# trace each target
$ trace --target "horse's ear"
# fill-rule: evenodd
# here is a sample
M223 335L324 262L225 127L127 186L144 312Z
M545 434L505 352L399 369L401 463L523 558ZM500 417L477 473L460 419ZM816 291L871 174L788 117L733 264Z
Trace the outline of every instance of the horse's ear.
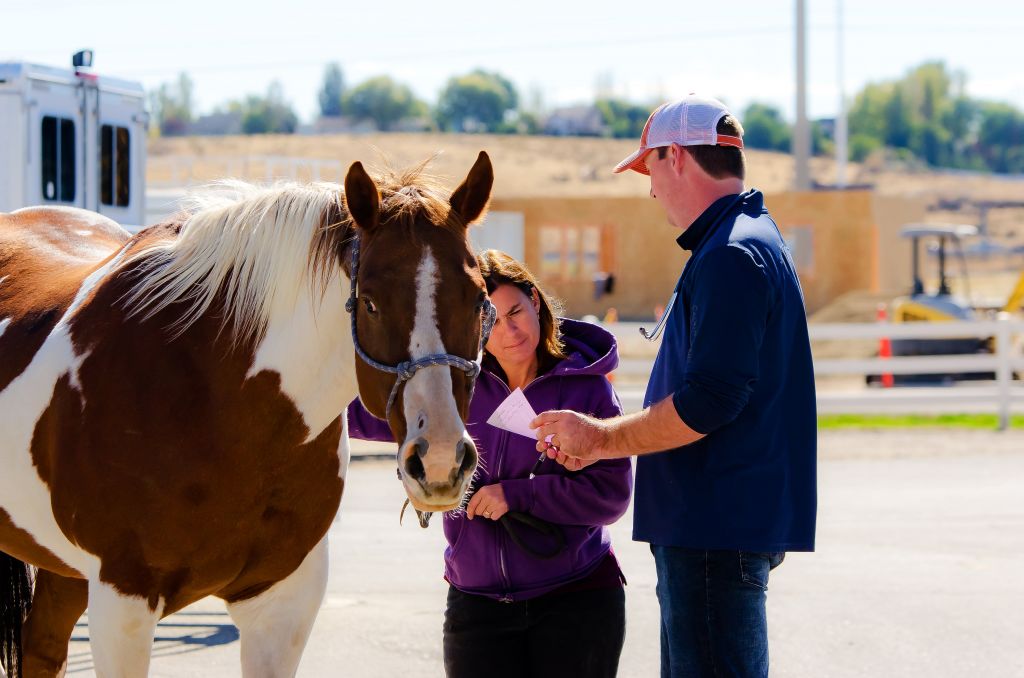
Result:
M451 208L467 226L478 219L483 214L489 199L494 179L492 165L487 153L481 150L477 159L463 183L454 191L450 199Z
M346 207L358 227L366 231L371 231L378 226L379 216L380 194L376 185L364 169L359 161L353 163L349 169L344 182Z

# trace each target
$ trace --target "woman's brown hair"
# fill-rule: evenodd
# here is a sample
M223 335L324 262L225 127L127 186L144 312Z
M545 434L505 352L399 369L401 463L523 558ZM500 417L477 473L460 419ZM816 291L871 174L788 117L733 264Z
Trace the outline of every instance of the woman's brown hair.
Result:
M552 363L565 358L564 346L559 329L558 317L561 312L561 307L557 300L549 297L540 286L535 277L523 264L504 252L498 250L490 249L481 253L476 257L489 294L493 293L499 286L506 284L515 286L532 300L533 290L537 291L539 299L540 340L537 349L538 360L542 371Z

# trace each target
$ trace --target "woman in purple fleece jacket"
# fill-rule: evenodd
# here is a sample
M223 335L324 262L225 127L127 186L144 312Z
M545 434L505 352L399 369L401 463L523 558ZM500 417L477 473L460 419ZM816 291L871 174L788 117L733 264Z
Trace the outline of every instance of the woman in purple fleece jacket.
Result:
M467 427L477 444L481 462L473 485L476 490L464 511L445 515L445 578L450 584L444 623L444 664L449 678L468 676L578 676L590 678L615 676L625 634L623 578L611 547L607 526L623 515L630 500L631 468L629 459L601 461L574 473L545 458L534 478L528 478L538 458L534 440L485 423L500 403L518 386L536 411L571 409L604 418L621 414L620 404L606 376L619 363L613 335L595 325L557 317L552 303L525 266L503 253L490 249L478 258L497 317L471 404ZM517 545L498 521L509 511L525 513L558 526L565 536L566 547L554 558L542 559ZM348 409L349 433L354 438L392 440L388 426L365 411L356 400ZM542 552L550 548L550 540L525 528L516 530L531 549Z

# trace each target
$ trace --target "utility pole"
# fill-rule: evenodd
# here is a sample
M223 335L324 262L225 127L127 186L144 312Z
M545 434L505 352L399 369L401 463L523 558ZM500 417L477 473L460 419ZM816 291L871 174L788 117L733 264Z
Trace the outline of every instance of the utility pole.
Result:
M844 21L843 0L837 0L837 41L838 49L837 56L838 70L837 79L839 91L839 106L834 125L834 135L836 159L836 186L841 189L846 187L846 175L848 152L847 103L845 93L844 70Z
M811 187L809 167L810 145L810 133L806 108L806 41L805 0L796 0L796 121L793 133L792 148L795 164L795 172L794 191L808 191Z

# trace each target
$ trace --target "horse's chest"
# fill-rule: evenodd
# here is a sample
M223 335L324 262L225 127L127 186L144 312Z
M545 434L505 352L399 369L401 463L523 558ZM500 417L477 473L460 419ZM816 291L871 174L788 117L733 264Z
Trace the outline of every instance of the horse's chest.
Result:
M252 493L246 498L246 508L237 515L237 524L217 542L224 550L223 557L230 562L237 573L232 582L217 593L224 598L248 597L251 593L289 575L325 535L338 509L344 484L335 464L319 463L309 459L304 473L293 473L266 481L260 494Z

